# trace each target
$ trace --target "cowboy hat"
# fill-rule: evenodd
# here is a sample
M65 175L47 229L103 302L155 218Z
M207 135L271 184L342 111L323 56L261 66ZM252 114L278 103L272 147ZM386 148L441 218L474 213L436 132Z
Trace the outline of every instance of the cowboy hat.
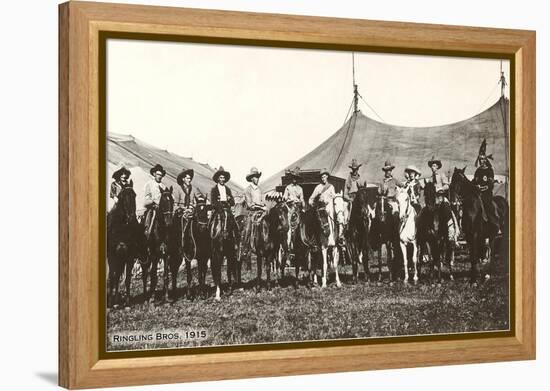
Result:
M363 164L358 164L357 160L354 158L353 157L352 161L348 167L353 170L359 169L362 165Z
M131 173L124 165L122 165L112 174L112 178L117 181L118 181L123 174L126 174L127 177L130 177Z
M185 169L177 175L177 182L180 186L183 184L183 180L187 174L188 175L189 175L192 180L194 176L194 170L192 169Z
M418 174L418 175L422 175L421 174L420 170L413 165L410 165L406 167L404 171L407 172L414 172Z
M163 165L157 164L155 166L150 169L150 173L153 177L155 173L155 172L160 171L164 177L166 174L166 172L162 166Z
M295 178L301 178L300 172L300 168L298 166L293 169L287 170L287 174Z
M328 169L324 168L320 170L320 177L324 175L325 174L329 176L330 178L330 171L329 173Z
M432 156L432 159L428 161L428 166L430 167L434 164L436 164L438 167L439 170L442 166L441 160L435 158L435 156Z
M259 178L262 174L256 167L252 167L250 170L250 172L247 176L246 174L246 181L250 183L253 177L257 177Z
M220 166L216 172L214 173L213 178L214 182L218 183L218 179L220 175L224 175L226 179L226 183L227 182L230 180L230 176L231 176L229 172L224 170L223 166Z
M395 167L391 162L390 160L386 160L383 167L382 168L383 171L386 171L393 170Z

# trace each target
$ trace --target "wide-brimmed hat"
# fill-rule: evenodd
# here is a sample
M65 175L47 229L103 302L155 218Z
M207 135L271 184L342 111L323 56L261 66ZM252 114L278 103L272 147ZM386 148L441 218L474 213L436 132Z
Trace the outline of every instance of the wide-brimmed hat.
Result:
M436 164L438 167L439 170L442 166L441 160L435 158L435 156L432 156L432 159L428 161L428 166L430 167L434 164Z
M194 175L194 170L192 169L185 169L177 175L177 182L180 186L183 184L183 180L187 174L188 175L193 179Z
M348 167L353 170L359 169L362 165L363 164L359 164L355 158L354 158Z
M224 175L226 179L226 181L227 183L230 179L231 174L222 167L224 166L220 166L216 172L214 173L213 178L214 182L218 183L218 179L220 175Z
M253 177L258 177L258 178L263 174L256 167L252 167L250 170L250 172L247 176L246 174L246 181L250 183Z
M390 160L386 160L383 167L382 168L383 171L386 171L393 170L395 167L391 162Z
M301 179L300 171L300 167L298 167L298 166L293 169L288 170L287 173L289 175L295 178Z
M414 172L420 175L421 175L421 173L419 169L415 166L414 165L410 165L406 167L404 171L407 172Z
M166 172L162 166L163 165L157 164L155 166L150 169L150 174L154 176L154 173L158 171L160 171L164 177L166 174Z
M118 181L123 174L126 174L127 177L130 177L131 173L129 169L128 169L123 165L122 165L112 174L112 178L117 181Z
M320 170L320 177L324 175L325 174L327 174L330 178L330 173L328 169L324 168Z

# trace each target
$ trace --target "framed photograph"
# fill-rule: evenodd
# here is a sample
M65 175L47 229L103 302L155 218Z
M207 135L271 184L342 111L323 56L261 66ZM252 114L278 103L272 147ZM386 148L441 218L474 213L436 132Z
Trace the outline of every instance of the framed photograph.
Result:
M535 359L535 33L530 31L79 2L59 5L59 203L59 383L66 388L100 387L529 359Z

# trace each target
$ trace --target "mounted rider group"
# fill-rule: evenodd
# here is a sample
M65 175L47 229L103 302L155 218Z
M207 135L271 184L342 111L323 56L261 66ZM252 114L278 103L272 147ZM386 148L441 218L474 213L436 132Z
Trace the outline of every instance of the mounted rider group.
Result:
M259 184L262 172L253 166L246 178L249 185L244 191L243 206L246 212L240 216L234 216L235 198L227 185L232 175L220 166L212 177L214 184L208 197L193 186L194 170L185 168L177 177L177 186L168 188L163 181L167 171L158 163L150 169L151 179L144 186L144 216L139 222L135 214L135 195L130 170L123 166L113 173L109 196L115 201L107 220L107 255L109 263L109 302L115 303L120 278L125 269L128 306L130 271L136 259L141 263L144 292L147 296L147 277L151 276L149 295L153 300L157 281L157 266L161 259L164 263L164 294L168 300L168 278L172 274L172 289L174 294L179 267L185 259L187 267L187 296L191 295L192 274L191 261L198 261L200 293L206 296L205 277L209 261L216 289L216 299L220 299L221 267L226 260L229 288L241 284L241 262L246 259L249 270L253 253L257 256L258 268L257 286L260 290L262 263L266 269L268 290L270 286L270 272L280 270L282 277L290 258L296 269L296 285L300 269L308 272L307 284L317 283L316 267L322 270L322 287L327 285L327 269L330 262L335 272L336 283L339 287L338 258L346 259L352 264L354 282L357 278L359 264L363 264L366 278L370 276L368 258L378 251L379 280L382 279L382 246L386 245L386 259L391 281L397 274L404 274L403 281L409 282L409 264L414 266L413 282L418 280L417 261L432 262L432 273L437 265L440 279L443 260L448 260L450 279L455 247L462 229L468 242L493 240L503 229L507 205L499 207L493 196L494 174L484 139L475 164L477 168L472 181L473 197L479 200L479 216L472 220L485 227L481 238L472 236L475 232L471 224L463 228L462 218L466 212L462 204L466 202L464 169L456 169L451 180L441 171L442 161L434 157L427 162L432 173L422 179L422 172L412 164L404 169L404 181L393 176L394 165L388 159L381 168L383 175L377 190L373 192L358 172L362 165L353 158L342 193L337 193L330 179L331 173L325 169L320 170L319 181L308 200L304 198L299 167L288 171L292 179L281 196L267 201ZM477 278L479 259L473 259L471 250L472 280ZM424 193L424 207L420 199L422 189ZM481 258L482 252L478 251L476 257Z

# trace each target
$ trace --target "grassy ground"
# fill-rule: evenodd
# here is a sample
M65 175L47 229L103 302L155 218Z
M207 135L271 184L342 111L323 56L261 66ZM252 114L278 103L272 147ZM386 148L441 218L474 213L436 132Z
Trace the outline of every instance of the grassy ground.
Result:
M508 265L502 260L497 260L494 274L490 280L478 286L472 286L467 281L468 265L465 254L459 254L455 263L456 281L445 281L440 287L426 280L428 267L424 264L419 284L407 286L401 282L391 284L386 279L381 284L362 281L355 285L351 284L351 267L347 265L339 269L344 285L337 289L332 273L328 288L309 289L302 285L296 289L292 287L293 277L288 277L270 291L255 292L251 287L256 274L255 264L250 272L243 266L245 289L228 295L226 291L218 303L214 298L187 300L183 297L186 287L184 272L180 271L177 294L180 298L173 304L146 304L141 297L142 287L141 278L132 280L132 306L128 309L110 310L107 315L108 350L145 349L256 343L425 334L497 330L507 330L509 325ZM114 341L115 336L128 335L145 339L145 341ZM202 332L207 334L197 339L191 332ZM375 263L371 261L371 272L378 272ZM167 335L157 340L157 331ZM212 283L210 272L207 283Z

